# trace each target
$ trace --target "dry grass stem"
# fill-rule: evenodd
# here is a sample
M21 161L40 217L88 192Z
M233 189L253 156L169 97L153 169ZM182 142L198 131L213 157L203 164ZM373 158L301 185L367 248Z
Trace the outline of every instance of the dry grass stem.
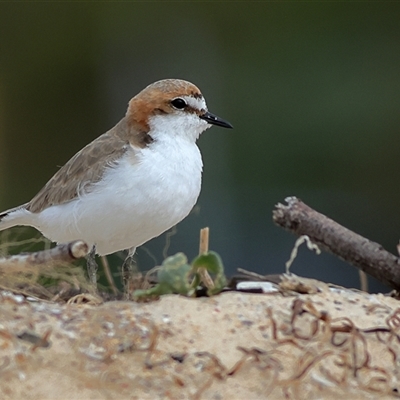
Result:
M209 229L210 228L206 227L200 230L199 254L199 255L203 254L207 254L209 250ZM205 268L202 267L198 269L198 272L201 277L201 279L204 284L207 288L214 288L214 283L208 272Z
M101 256L101 260L104 272L107 280L112 291L114 295L117 295L119 292L115 284L109 265L108 260L106 256Z

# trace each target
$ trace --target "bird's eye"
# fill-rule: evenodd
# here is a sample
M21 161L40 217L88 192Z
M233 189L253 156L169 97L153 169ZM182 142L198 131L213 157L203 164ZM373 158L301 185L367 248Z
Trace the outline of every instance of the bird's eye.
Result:
M180 110L184 109L187 105L186 101L181 98L176 98L171 101L172 106L177 109Z

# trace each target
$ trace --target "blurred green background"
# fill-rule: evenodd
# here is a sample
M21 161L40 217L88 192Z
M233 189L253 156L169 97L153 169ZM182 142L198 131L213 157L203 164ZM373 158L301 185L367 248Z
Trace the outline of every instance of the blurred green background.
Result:
M165 78L185 78L199 86L206 97L210 111L230 121L236 129L229 131L213 127L198 140L205 162L202 191L197 210L179 225L168 252L184 251L190 259L197 253L199 228L211 227L211 248L220 253L230 275L239 267L265 273L282 272L296 238L272 225L271 214L274 205L290 195L296 195L311 206L359 233L382 244L393 253L400 236L399 140L400 120L400 4L393 2L264 2L227 2L51 3L0 3L0 210L28 201L73 154L90 141L113 126L124 114L129 99L151 82ZM316 256L302 249L292 272L358 288L358 271L329 255ZM138 250L139 263L142 268L149 268L162 261L165 235ZM111 264L120 264L119 256L111 256ZM385 290L373 281L372 290Z

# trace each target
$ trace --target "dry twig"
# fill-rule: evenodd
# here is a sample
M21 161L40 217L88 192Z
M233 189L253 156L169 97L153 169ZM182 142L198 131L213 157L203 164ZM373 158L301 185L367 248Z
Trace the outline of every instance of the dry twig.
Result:
M88 252L88 246L84 241L79 240L67 243L58 245L54 248L33 253L24 253L3 258L0 258L0 267L4 266L11 270L14 270L20 268L27 268L40 265L58 262L63 263L67 263L86 256Z
M394 255L386 251L382 246L363 237L342 226L324 215L319 213L311 208L295 197L286 197L287 205L277 204L273 214L273 219L276 224L297 235L308 235L312 241L325 250L335 255L379 280L384 283L397 290L400 290L400 259Z
M209 229L208 227L200 229L200 233L199 254L199 255L208 253L209 249ZM214 283L211 278L207 270L203 267L201 267L198 271L201 277L202 281L205 285L208 288L212 288L214 287Z

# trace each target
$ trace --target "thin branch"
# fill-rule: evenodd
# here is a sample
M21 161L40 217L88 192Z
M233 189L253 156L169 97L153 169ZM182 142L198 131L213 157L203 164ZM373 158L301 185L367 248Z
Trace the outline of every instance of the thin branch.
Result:
M51 249L41 251L33 253L24 253L3 258L0 258L0 267L4 267L12 269L25 268L58 262L63 263L72 262L80 258L85 257L88 253L88 245L84 242L80 240L62 244L61 244Z
M199 255L208 253L209 249L209 228L207 227L200 229L200 234L199 251Z
M209 249L209 229L210 228L206 227L200 230L199 254L199 255L206 254L208 253ZM201 277L201 279L204 284L207 288L214 288L214 283L207 270L203 267L202 267L198 269L198 272Z
M324 215L317 212L295 197L289 197L285 199L288 205L277 204L273 214L273 220L276 224L293 233L299 236L304 235L308 235L312 241L325 250L335 255L372 276L382 282L397 290L400 290L400 259L394 255L386 251L382 246L363 237L342 226Z

